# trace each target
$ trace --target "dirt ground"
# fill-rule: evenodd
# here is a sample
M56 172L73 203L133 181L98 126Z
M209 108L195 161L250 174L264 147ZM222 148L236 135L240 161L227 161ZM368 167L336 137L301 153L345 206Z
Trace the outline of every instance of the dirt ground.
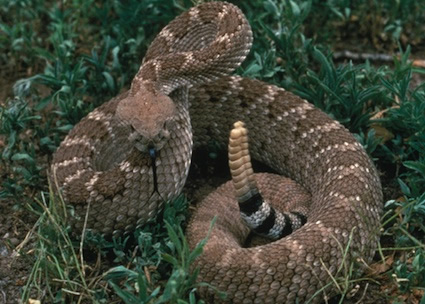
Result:
M25 237L32 227L37 218L30 216L26 210L15 210L13 202L1 202L2 211L0 217L0 268L0 303L16 303L20 296L21 289L25 284L27 278L32 266L32 262L30 257L26 257L18 253L15 249L24 241ZM23 250L30 250L30 243Z

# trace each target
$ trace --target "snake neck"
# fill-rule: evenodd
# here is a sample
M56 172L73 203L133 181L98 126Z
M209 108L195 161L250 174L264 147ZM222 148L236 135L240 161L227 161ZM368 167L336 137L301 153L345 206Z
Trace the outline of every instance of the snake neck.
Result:
M229 3L221 2L207 2L191 9L176 18L163 29L154 40L148 49L143 63L135 77L135 81L149 81L154 82L157 89L167 95L177 89L185 86L189 87L216 80L233 72L241 64L248 54L252 43L252 33L249 23L239 8Z

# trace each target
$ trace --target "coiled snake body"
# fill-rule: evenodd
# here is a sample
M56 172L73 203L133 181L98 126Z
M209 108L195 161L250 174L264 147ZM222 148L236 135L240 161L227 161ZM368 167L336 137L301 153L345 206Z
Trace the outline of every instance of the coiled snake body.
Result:
M148 50L143 63L129 90L93 111L70 132L54 155L52 165L52 178L61 189L66 201L74 205L78 217L73 226L78 230L82 230L87 212L86 228L107 234L130 231L155 215L165 201L175 198L181 191L187 176L192 149L213 141L226 147L230 128L236 120L244 120L250 133L250 150L254 158L295 181L311 194L311 205L306 224L286 238L258 247L242 248L248 231L240 219L233 187L225 185L212 194L202 203L192 219L187 230L187 238L192 247L206 236L212 217L219 215L203 254L195 264L200 267L199 280L208 282L219 289L227 292L229 301L236 303L262 302L291 303L297 299L301 302L311 298L320 288L330 282L329 274L335 275L343 261L359 258L370 261L377 244L382 201L380 182L376 170L362 147L345 128L307 102L282 89L259 81L228 75L243 61L250 49L252 36L248 22L238 8L225 2L209 2L197 6L179 16L161 31ZM273 196L284 197L279 182L272 179L259 178L258 183L265 197L269 188ZM213 300L216 294L207 288L201 288L201 296ZM313 302L319 301L320 297L313 297Z

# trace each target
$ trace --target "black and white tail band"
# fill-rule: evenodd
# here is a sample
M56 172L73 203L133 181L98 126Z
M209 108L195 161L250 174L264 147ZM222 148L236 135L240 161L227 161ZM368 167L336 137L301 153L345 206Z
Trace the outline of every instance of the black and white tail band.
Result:
M236 195L239 205L241 216L246 223L248 227L258 234L275 240L288 235L306 223L307 219L305 214L301 212L287 212L283 213L275 210L262 196L257 186L252 168L248 147L248 132L243 123L239 121L234 124L234 128L231 130L229 142L229 164Z

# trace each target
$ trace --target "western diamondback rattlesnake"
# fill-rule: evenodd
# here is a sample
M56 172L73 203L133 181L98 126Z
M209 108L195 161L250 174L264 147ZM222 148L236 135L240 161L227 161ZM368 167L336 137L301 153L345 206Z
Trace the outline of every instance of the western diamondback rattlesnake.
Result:
M234 197L233 188L224 186L203 202L188 227L187 236L192 247L207 234L212 216L219 215L211 236L197 265L201 268L199 278L227 292L230 302L293 302L296 297L302 303L329 281L328 271L334 275L343 260L343 250L349 245L348 257L361 257L367 262L373 256L378 239L378 230L382 204L380 183L376 170L362 147L345 128L307 102L282 89L255 80L227 76L243 61L250 49L252 38L250 27L240 10L233 5L222 2L208 2L195 7L179 16L161 31L148 50L143 63L129 90L89 113L67 136L54 155L52 163L52 177L63 192L65 200L74 205L77 218L74 223L76 229L81 230L87 213L87 228L104 234L119 234L133 229L155 215L165 201L175 198L181 191L186 179L193 148L214 141L226 147L230 126L237 120L243 120L250 131L251 152L254 158L296 181L311 194L311 206L307 223L288 237L266 245L252 248L242 248L242 241L247 232L228 197ZM259 187L278 189L278 184L260 179ZM200 293L207 298L216 296L204 287Z

